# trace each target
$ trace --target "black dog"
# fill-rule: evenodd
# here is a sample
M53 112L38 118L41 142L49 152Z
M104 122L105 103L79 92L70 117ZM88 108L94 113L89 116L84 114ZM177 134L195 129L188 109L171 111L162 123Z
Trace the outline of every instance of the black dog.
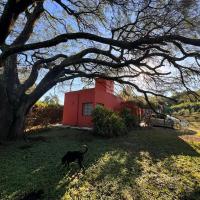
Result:
M77 161L79 165L80 169L83 168L84 168L82 163L83 161L84 155L88 150L88 149L87 145L83 145L83 147L86 149L83 151L68 151L63 157L61 161L62 165L65 165L66 168L66 165L69 169L69 165L72 161L73 162Z
M21 199L19 200L40 200L42 198L42 194L45 192L41 189L37 191L33 191L27 194Z

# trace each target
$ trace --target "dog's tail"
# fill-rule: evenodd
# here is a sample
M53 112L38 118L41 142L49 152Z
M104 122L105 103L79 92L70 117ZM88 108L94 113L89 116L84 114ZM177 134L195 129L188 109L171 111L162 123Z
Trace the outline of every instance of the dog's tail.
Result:
M83 145L84 149L85 150L81 153L85 154L88 150L88 146L87 145Z

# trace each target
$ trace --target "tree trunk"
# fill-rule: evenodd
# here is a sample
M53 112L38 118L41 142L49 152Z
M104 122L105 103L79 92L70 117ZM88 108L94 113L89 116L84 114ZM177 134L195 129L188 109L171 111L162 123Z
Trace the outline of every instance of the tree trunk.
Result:
M1 80L0 81L0 138L2 139L6 139L9 132L10 127L12 123L13 118L12 107L9 102L5 89Z
M0 74L0 139L14 139L19 138L24 136L24 127L26 116L31 106L44 94L56 84L54 80L54 76L59 75L60 71L58 70L53 70L47 75L46 75L44 79L31 94L25 94L26 90L22 91L23 86L19 81L17 71L17 55L12 55L5 60L3 64L4 70L3 74Z
M1 131L0 138L2 140L12 140L23 137L24 136L23 133L24 129L25 115L23 113L16 115L16 113L10 113L6 112L4 116L5 117L1 117L0 127Z
M25 106L23 106L15 112L13 112L13 118L12 123L9 130L7 137L7 139L11 140L24 137L24 128L26 116L24 109Z
M0 138L1 140L12 139L16 139L17 137L21 137L23 134L23 130L24 126L25 116L28 110L27 103L24 99L24 102L22 96L18 95L19 82L16 67L17 59L16 55L13 55L4 61L4 70L2 74L0 74Z
M0 138L1 140L5 140L10 139L8 140L19 138L17 137L22 137L23 135L24 124L26 115L28 109L25 103L21 103L20 106L21 107L14 107L14 106L8 99L5 91L0 83Z
M13 140L18 138L22 138L24 135L24 127L26 116L28 111L26 104L21 104L20 108L15 108L7 102L3 104L2 105L2 101L0 101L1 102L0 107L0 139L3 140Z

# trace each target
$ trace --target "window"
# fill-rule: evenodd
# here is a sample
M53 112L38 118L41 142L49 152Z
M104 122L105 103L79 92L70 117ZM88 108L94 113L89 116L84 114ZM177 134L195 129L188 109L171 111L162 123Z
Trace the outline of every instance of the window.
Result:
M86 116L90 116L91 115L93 110L93 106L92 103L84 103L83 106L83 115Z

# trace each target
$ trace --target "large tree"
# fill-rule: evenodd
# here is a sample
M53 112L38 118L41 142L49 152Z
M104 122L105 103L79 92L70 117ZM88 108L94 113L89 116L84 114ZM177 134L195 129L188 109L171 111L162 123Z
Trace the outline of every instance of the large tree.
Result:
M50 89L58 83L71 80L80 77L91 79L96 77L100 77L117 81L123 84L127 84L134 88L137 92L142 93L148 102L148 95L165 96L171 89L183 87L190 91L197 85L200 72L200 58L199 49L200 43L198 25L199 27L199 8L198 1L191 0L70 0L3 0L0 4L0 109L0 137L12 139L22 135L25 117L33 104ZM27 78L23 82L20 78L24 70Z

